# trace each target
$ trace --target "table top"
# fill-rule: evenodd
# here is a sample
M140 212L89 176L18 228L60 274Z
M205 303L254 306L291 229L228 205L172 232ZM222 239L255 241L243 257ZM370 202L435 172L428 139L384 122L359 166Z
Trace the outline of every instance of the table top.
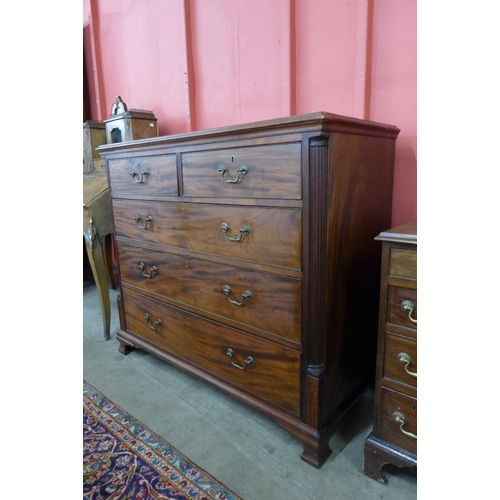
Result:
M84 174L83 179L83 209L85 209L97 198L104 192L108 189L107 178L106 172L97 172L91 175Z
M390 229L381 233L374 239L381 241L390 241L406 243L417 243L417 222L418 221L414 220Z

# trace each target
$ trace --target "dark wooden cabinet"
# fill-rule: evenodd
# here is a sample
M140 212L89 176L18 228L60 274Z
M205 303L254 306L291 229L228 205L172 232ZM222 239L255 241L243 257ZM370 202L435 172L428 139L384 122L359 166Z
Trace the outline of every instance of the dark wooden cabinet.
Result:
M317 468L331 453L327 442L342 418L366 387L375 372L377 309L380 268L380 245L373 238L390 224L396 127L322 113L315 113L255 123L103 146L98 150L107 163L121 278L119 348L125 354L133 348L141 348L213 385L275 420L304 444L303 460Z
M413 467L417 465L417 225L415 221L381 233L376 239L382 242L382 263L380 297L379 330L375 394L374 429L365 442L363 472L381 482L386 483L380 471L385 464Z

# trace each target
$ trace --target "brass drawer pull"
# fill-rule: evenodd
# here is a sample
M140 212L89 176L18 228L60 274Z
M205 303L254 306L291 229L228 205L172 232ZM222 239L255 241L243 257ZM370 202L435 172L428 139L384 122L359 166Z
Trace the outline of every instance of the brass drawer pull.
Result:
M236 179L228 179L224 178L226 169L223 165L219 165L218 170L219 174L221 175L224 182L229 183L237 183L240 179L240 174L243 176L247 174L249 170L247 166L246 165L242 165L241 167L236 170L237 175Z
M221 225L221 229L225 234L226 238L231 241L235 241L238 242L242 240L244 236L248 236L249 235L251 231L249 227L249 226L246 225L238 231L240 231L240 237L238 238L233 238L228 236L227 234L229 230L228 224L224 222Z
M239 369L243 370L248 366L250 367L254 365L254 361L252 357L248 357L244 360L244 364L245 365L241 366L233 362L232 358L234 353L232 349L228 347L226 354L230 357L230 361L233 366Z
M147 325L150 329L155 330L157 329L157 327L162 325L162 323L161 319L157 319L157 320L153 325L150 321L150 317L148 313L145 313L144 318L146 321Z
M397 357L398 361L404 365L404 368L407 373L413 377L417 378L417 374L416 372L412 372L408 370L408 366L410 365L411 361L411 359L409 355L403 352L400 352Z
M405 419L404 415L399 412L394 412L393 414L393 418L399 425L400 423L400 428L401 432L407 436L416 440L417 436L414 434L404 430L403 427L405 423Z
M401 307L403 311L408 312L408 317L413 323L417 324L417 319L412 318L412 314L414 310L414 304L409 300L405 300L401 303Z
M138 173L134 171L130 172L130 174L132 177L135 183L143 183L146 178L147 180L147 178L149 174L147 170L144 170L138 174ZM140 178L137 177L140 175ZM139 163L138 166L139 168Z
M233 300L229 297L231 290L230 286L226 285L223 287L223 291L226 295L229 301L233 304L240 306L244 305L245 301L248 301L252 299L252 294L249 290L245 291L242 295L242 301L240 302Z
M140 262L139 267L142 273L142 275L148 278L150 278L154 277L157 272L157 267L155 266L150 267L149 272L149 274L144 273L145 265L143 262Z
M153 217L150 215L147 216L145 220L145 225L140 225L139 222L141 219L141 218L139 214L136 214L134 218L138 227L142 229L147 229L149 223L153 221Z

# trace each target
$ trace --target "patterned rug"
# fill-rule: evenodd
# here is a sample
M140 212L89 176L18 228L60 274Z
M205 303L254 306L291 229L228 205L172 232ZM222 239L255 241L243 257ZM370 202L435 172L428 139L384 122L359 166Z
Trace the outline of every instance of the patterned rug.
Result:
M119 407L111 402L90 385L83 382L83 500L152 499L241 500L241 499L204 471L192 463L171 446Z

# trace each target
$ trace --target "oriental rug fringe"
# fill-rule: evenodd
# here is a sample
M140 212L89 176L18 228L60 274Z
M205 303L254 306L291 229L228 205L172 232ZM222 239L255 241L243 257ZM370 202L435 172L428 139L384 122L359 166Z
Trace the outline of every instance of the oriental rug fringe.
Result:
M84 381L83 390L83 500L167 499L226 500L242 500L211 476L191 462L174 448L119 407L111 402L98 391Z

